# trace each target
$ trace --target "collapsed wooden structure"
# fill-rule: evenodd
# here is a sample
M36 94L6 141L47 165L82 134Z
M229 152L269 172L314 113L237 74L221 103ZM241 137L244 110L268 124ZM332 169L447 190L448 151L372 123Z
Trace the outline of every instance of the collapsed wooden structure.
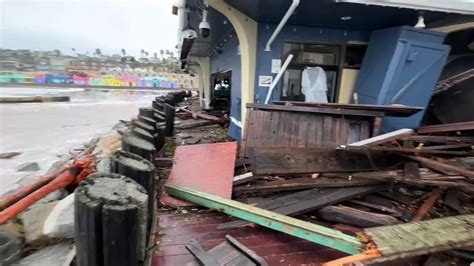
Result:
M272 105L249 104L248 121L240 153L246 157L238 158L235 163L235 178L231 181L234 187L232 197L220 197L206 191L206 184L200 184L204 189L198 189L186 182L179 184L165 182L165 191L170 195L239 218L205 226L211 230L236 234L254 224L313 242L343 252L330 259L315 251L312 255L324 258L327 265L342 265L349 262L370 260L376 262L406 258L420 259L419 255L474 246L473 227L469 221L473 219L472 192L473 173L471 156L474 139L469 133L474 127L467 124L449 126L423 127L415 130L405 129L369 138L378 124L372 115L369 120L359 119L360 124L368 124L368 135L351 143L346 135L341 140L328 132L340 132L323 126L344 126L351 111L363 111L364 105L344 105L277 102ZM176 243L178 236L166 236L156 259L163 265L194 260L183 252L170 254L172 246L168 246L167 242ZM417 108L397 106L366 106L372 112L394 112L400 115L407 115L416 112ZM263 253L263 246L240 238L247 247L254 247L264 259L272 261L272 248L266 246L268 251ZM311 257L310 253L301 253L306 255L295 256L292 263L318 261L317 257ZM305 122L321 115L322 124L315 126ZM279 256L283 262L288 256L290 246L283 248ZM176 160L171 168L187 167ZM195 236L205 241L206 236L196 231ZM183 219L176 215L171 215L162 222L172 219ZM330 116L331 123L324 124L325 116ZM308 141L315 134L319 136L315 142ZM435 237L440 231L447 236L441 238ZM199 171L204 183L206 171ZM192 213L185 220L194 221ZM201 168L213 168L212 163ZM292 249L298 250L298 245L292 245ZM325 129L328 139L323 139ZM457 135L448 134L458 130ZM174 232L179 228L168 228ZM299 144L298 139L306 139ZM197 223L199 215L195 215Z

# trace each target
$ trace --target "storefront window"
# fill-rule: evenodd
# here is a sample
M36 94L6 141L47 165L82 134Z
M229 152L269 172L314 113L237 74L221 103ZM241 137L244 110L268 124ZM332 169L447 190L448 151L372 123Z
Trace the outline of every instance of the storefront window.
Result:
M303 70L309 67L321 67L326 75L328 102L336 102L338 95L338 83L344 68L359 69L367 47L364 45L348 45L316 44L285 42L283 46L282 60L285 60L288 55L293 54L293 59L284 74L282 80L282 89L281 100L296 101L304 101L305 97L301 90L301 78Z

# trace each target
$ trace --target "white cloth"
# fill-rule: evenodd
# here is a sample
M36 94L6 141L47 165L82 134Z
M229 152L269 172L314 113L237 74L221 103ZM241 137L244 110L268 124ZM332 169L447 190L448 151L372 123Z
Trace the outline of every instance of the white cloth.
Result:
M303 71L302 76L302 82L301 84L302 88L302 92L305 96L305 102L317 102L326 103L328 102L327 97L327 79L326 75L324 71L321 67L308 67Z

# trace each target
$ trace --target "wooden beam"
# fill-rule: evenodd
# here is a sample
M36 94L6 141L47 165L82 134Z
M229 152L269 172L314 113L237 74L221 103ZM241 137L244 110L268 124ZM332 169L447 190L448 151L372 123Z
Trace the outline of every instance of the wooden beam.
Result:
M333 204L337 203L363 195L374 192L381 191L388 189L388 185L379 185L377 186L345 187L341 188L336 188L321 190L316 190L312 189L298 192L274 199L268 199L256 205L261 208L285 215L293 216L305 213ZM218 225L218 229L230 228L250 224L247 222L239 220Z
M474 171L468 170L468 169L449 164L438 162L434 160L418 156L407 155L403 155L403 156L412 160L417 161L421 163L427 167L432 168L436 170L440 168L449 171L465 176L469 178L474 179Z
M246 173L236 176L233 177L233 185L235 186L237 185L246 183L257 179L261 177L255 176L254 176L252 172L247 172L249 173Z
M416 215L412 218L412 222L420 222L423 218L435 204L442 194L443 194L444 190L443 188L439 188L431 193L429 196L418 209Z
M172 186L165 186L166 192L171 195L187 201L193 202L202 206L222 212L244 220L288 234L325 246L336 249L349 254L355 254L360 252L364 247L360 240L355 237L345 234L339 231L328 228L286 216L273 212L214 195L198 191L188 187Z
M433 136L417 135L413 135L415 136L411 136L402 138L402 140L412 141L424 143L430 142L435 143L474 143L474 137L462 136Z
M383 116L383 112L379 111L355 110L342 109L338 108L324 107L314 107L292 106L286 106L270 104L266 104L248 103L246 108L251 108L263 110L283 111L294 112L314 113L327 114L341 115L350 116L358 116L375 117L379 117Z
M308 189L315 188L329 188L352 187L360 186L375 185L387 182L387 181L382 179L364 180L362 179L350 180L339 178L327 178L321 177L317 179L307 178L298 178L290 179L282 181L276 181L268 182L264 184L260 185L244 186L234 187L233 192L234 195L239 195L251 193L257 193L261 194L270 193L278 191L287 191Z
M418 112L425 108L419 107L399 105L382 105L360 104L352 104L330 103L320 103L308 102L286 101L274 101L273 104L294 106L319 107L325 107L345 109L354 110L360 110L377 111L384 112L388 116L400 116L404 117L409 116Z
M420 180L421 178L421 176L419 170L419 164L416 162L405 162L404 165L404 173L405 177L411 179Z
M373 170L377 167L382 165L386 166L389 160L384 152L371 152L355 147L353 149L345 148L285 148L263 147L255 148L251 146L250 154L254 161L254 174L258 175L273 174L292 174L313 173L336 172L347 172L366 171ZM370 153L370 158L367 154Z
M318 215L322 218L329 221L347 224L365 228L366 227L371 227L375 226L396 224L400 222L400 221L393 217L389 215L382 214L369 212L360 210L354 208L343 206L330 206L322 208L318 211Z
M459 131L470 130L474 130L474 121L470 121L468 122L464 122L447 124L435 125L420 127L417 130L418 133L421 134L447 132Z
M412 129L408 129L404 128L406 129L401 129L391 132L380 135L367 139L356 142L349 144L349 146L362 146L377 145L397 140L401 138L407 137L412 135L416 132Z
M474 213L468 215L454 216L438 219L432 219L415 223L406 223L394 225L369 228L364 229L365 233L376 246L382 255L381 259L376 259L377 262L383 262L383 260L390 260L409 257L455 249L474 245L474 226L471 225L474 220Z

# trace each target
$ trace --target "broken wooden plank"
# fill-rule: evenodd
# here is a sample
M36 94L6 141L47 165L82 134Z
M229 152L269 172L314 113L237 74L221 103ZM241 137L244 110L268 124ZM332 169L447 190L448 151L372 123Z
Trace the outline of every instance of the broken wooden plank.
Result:
M430 143L428 142L435 143L474 143L474 137L460 136L432 136L418 135L414 135L416 136L411 136L403 138L402 137L403 140L419 142L424 143Z
M289 215L293 216L305 213L333 204L341 202L346 200L377 191L382 191L388 189L388 185L379 185L375 186L367 186L355 187L337 188L321 190L317 190L311 189L295 193L274 199L267 200L256 205L259 206L257 207L285 215ZM248 224L248 222L238 220L218 225L218 229L230 228Z
M411 179L420 180L421 178L421 176L419 170L419 164L416 162L405 162L404 165L404 173L405 177Z
M193 119L202 119L214 122L220 124L226 123L227 122L226 119L217 117L212 115L210 115L203 113L194 112L189 110L183 109L181 110L192 115Z
M424 221L417 223L407 223L388 226L383 226L364 229L365 232L375 244L382 255L381 259L374 260L378 262L404 257L414 256L437 252L470 246L474 245L474 227L472 223L474 220L474 214L464 215Z
M191 188L167 185L165 188L167 193L187 201L193 202L202 206L219 211L250 222L282 232L322 245L339 250L346 253L353 254L359 253L364 247L360 240L355 237L342 233L342 232L290 217L249 205L207 193L201 192Z
M206 252L197 240L193 240L188 243L186 247L202 265L230 265L253 266L261 265L266 266L268 265L264 259L229 235L226 235L225 241L207 251Z
M401 155L403 156L410 159L421 163L427 167L429 168L433 168L435 170L439 169L443 169L447 171L451 171L456 173L467 177L473 179L474 177L474 171L468 170L468 169L449 164L438 162L434 160L422 157L417 156L405 155Z
M216 124L216 122L204 120L199 120L197 121L189 122L180 124L176 126L176 129L187 129L204 126L212 125Z
M416 132L412 129L408 129L404 128L406 129L401 129L391 132L380 135L367 139L356 142L349 144L349 146L362 146L377 145L385 143L390 142L406 137L413 135Z
M452 123L448 124L444 124L427 126L419 127L417 130L418 133L421 134L446 132L461 131L470 130L474 130L474 121L470 121L468 122Z
M252 172L248 172L237 176L234 176L233 180L233 184L234 186L245 183L255 180L259 178L258 176L254 176Z
M215 266L219 266L220 265L218 261L215 258L205 251L201 244L196 240L192 240L188 243L185 246L192 255L203 265Z
M360 104L352 104L330 103L320 103L310 102L288 101L274 101L273 104L296 106L321 107L325 107L345 109L354 110L360 110L377 111L384 112L386 116L409 116L418 112L425 108L419 107L410 106L402 105L382 105Z
M357 204L363 206L367 207L380 211L388 213L397 217L401 215L399 211L392 208L388 208L382 205L375 204L360 200L350 200L349 202Z
M341 109L329 107L314 107L292 106L284 106L280 105L268 104L248 103L247 108L259 109L262 110L283 111L298 112L311 113L332 114L350 116L360 116L375 117L382 116L384 112L380 111L356 110L345 109Z
M367 153L358 149L353 152L349 149L321 148L281 148L259 147L257 148L250 148L251 157L253 158L254 174L258 175L273 174L293 174L314 173L337 172L352 172L373 170L379 166L386 166L389 162L388 156L382 156L383 152L374 151L370 152L370 160Z
M234 176L234 168L237 146L237 142L224 142L218 143L193 145L177 146L173 159L174 163L169 176L165 183L168 185L179 185L196 188L200 190L227 198L231 198L232 192L232 180ZM194 204L174 198L162 193L160 201L166 205L179 206L193 206Z
M325 178L321 177L316 179L310 178L296 178L292 179L267 182L265 184L259 185L244 186L234 187L233 192L235 195L239 195L251 193L257 193L262 194L269 193L277 191L287 191L308 189L315 188L326 188L349 187L360 186L375 185L387 182L384 180L366 180L360 179L350 180L338 178Z
M412 219L412 222L420 222L423 218L435 204L436 202L440 197L444 191L444 189L440 188L432 192L428 197L418 209L415 215Z
M231 236L230 235L226 235L225 237L227 241L228 242L244 254L257 265L263 266L267 266L268 264L266 261L252 250L247 247Z
M472 144L460 143L462 144L450 144L444 145L428 146L424 146L420 149L425 150L440 150L455 149L468 148L472 149Z
M365 228L370 227L382 225L389 225L399 223L399 220L389 215L382 214L369 212L360 210L353 208L345 206L328 206L323 208L318 211L318 215L322 218L329 221L347 224Z

